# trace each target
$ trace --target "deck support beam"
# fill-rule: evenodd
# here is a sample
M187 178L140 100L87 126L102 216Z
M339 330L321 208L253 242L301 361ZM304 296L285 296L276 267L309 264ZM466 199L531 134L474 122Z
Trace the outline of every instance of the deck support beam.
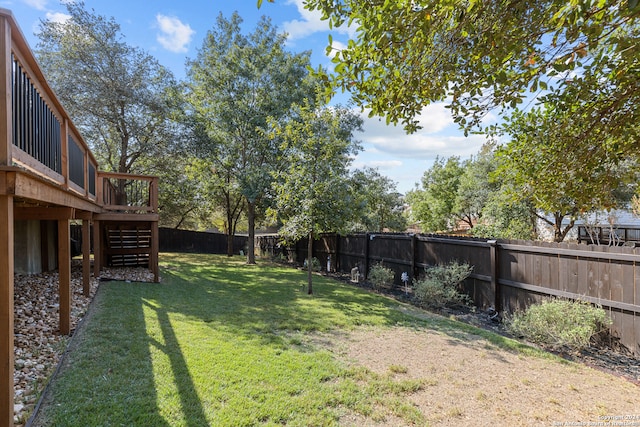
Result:
M93 224L93 237L94 259L94 277L99 279L101 268L102 258L101 225L101 221L94 219Z
M82 219L82 257L83 255L82 264L83 286L83 295L89 298L91 289L90 283L91 271L90 263L91 243L91 234L90 230L93 214L90 212L76 211L75 219Z
M159 254L159 231L158 222L153 222L150 224L151 230L151 250L149 258L149 267L154 277L154 282L157 283L159 282L159 266L158 262Z
M59 278L59 326L61 335L70 335L71 289L70 283L71 275L70 231L69 219L58 220L58 256Z
M14 370L14 229L13 196L0 196L0 252L4 255L0 256L0 383L0 425L7 426L13 426L14 416L14 380L13 376Z
M10 195L0 195L0 426L14 426L14 421L14 264L14 197ZM13 136L12 123L12 95L11 91L12 67L11 53L12 45L12 25L6 17L2 16L0 22L0 165L5 166L12 164L12 140ZM2 187L10 188L13 183L13 177L1 176Z
M91 288L90 283L90 274L91 276L90 267L90 221L86 219L82 219L82 253L83 259L82 264L83 286L83 294L85 297L89 297Z

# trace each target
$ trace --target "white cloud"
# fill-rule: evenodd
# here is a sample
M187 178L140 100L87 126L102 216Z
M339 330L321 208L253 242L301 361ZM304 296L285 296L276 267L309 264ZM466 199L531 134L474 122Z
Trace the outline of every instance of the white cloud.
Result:
M349 34L351 38L355 32L353 28L342 27L330 29L328 21L321 19L322 14L318 10L310 11L304 8L305 0L288 0L287 4L295 5L302 19L298 19L286 22L283 25L283 29L289 36L289 40L301 39L318 32L326 32L330 31L345 34Z
M159 26L160 32L157 36L157 41L166 49L172 52L187 52L187 46L190 42L195 31L187 24L182 23L178 18L158 14L156 17L157 22Z
M421 132L429 134L433 133L437 133L454 124L453 119L451 115L450 110L446 109L444 103L433 103L424 107L421 113L417 118L422 128Z
M47 12L45 16L48 21L54 22L62 24L68 21L71 17L70 15L59 12Z
M28 5L28 6L42 11L46 10L47 0L23 0L24 3Z
M332 40L331 49L331 50L327 56L330 58L334 58L338 53L347 47L347 45L336 40Z
M445 103L434 103L426 106L417 118L422 129L417 133L424 134L431 134L440 132L454 124L449 110L445 108ZM365 122L365 131L367 134L372 133L385 135L386 134L392 134L395 136L406 133L401 125L387 125L384 117L368 117L370 110L365 110L362 115Z
M368 145L367 152L376 152L403 158L433 160L436 156L447 157L456 155L465 158L476 154L487 139L481 135L472 135L468 137L464 137L452 120L448 111L444 108L444 104L433 104L426 107L418 118L423 129L409 135L405 131L401 125L386 125L384 118L380 119L376 117L368 118L365 111L363 115L364 123L364 133L361 138L362 142Z

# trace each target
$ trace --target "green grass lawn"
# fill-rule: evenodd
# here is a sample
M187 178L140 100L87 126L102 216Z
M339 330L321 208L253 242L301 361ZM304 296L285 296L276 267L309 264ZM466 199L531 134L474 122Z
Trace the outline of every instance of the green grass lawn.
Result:
M365 370L346 366L325 349L313 345L310 333L349 330L361 325L384 328L398 324L462 334L472 331L501 346L522 349L516 342L446 319L428 315L415 316L398 310L399 302L320 276L314 277L314 296L305 293L306 272L266 263L248 267L242 259L211 255L161 254L161 284L109 282L102 284L94 302L94 310L75 339L64 368L52 384L50 401L41 408L45 426L232 426L267 425L318 426L337 425L342 414L357 413L374 419L389 411L411 423L425 424L422 415L410 405L404 403L402 397L424 386L419 381L401 381Z

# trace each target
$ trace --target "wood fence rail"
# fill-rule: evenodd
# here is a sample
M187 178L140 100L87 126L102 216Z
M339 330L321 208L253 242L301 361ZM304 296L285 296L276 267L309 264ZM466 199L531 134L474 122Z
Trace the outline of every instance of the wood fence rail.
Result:
M344 236L326 235L314 242L314 255L324 267L330 258L330 270L348 273L356 266L365 278L372 264L380 262L395 272L395 286L401 287L400 276L405 271L413 281L427 266L457 261L473 265L473 273L464 285L464 289L472 298L476 306L483 308L493 307L502 312L515 312L548 297L560 297L581 300L600 305L608 312L612 320L611 336L636 354L640 354L640 248L599 246L579 244L474 239L432 235L368 233ZM257 246L275 256L281 252L298 262L303 262L307 255L307 241L303 240L290 247L280 245L276 237L259 237Z
M201 232L161 227L159 231L160 251L165 252L211 253L212 254L227 254L227 234L217 233ZM234 254L238 255L242 249L246 254L248 237L246 236L233 236L233 247Z

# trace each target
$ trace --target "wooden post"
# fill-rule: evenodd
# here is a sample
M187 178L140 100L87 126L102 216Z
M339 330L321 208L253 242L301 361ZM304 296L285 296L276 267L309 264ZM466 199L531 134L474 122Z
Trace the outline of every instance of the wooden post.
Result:
M415 277L416 277L417 265L416 259L417 255L417 235L412 233L411 238L411 274L410 278L412 282Z
M71 273L70 238L70 228L68 219L60 219L58 222L58 258L59 280L59 326L61 335L70 335L70 312L71 292L70 279Z
M158 222L154 220L151 224L151 243L149 260L150 266L149 266L154 276L154 282L159 282L159 267L158 263L159 249L159 235Z
M491 275L491 288L494 294L494 308L497 312L501 312L502 308L501 297L500 293L498 277L499 273L498 260L498 249L496 240L489 240L486 242L490 245L489 247L490 251Z
M14 228L13 195L0 196L0 250L2 254L0 260L0 425L7 426L13 426L14 414L14 380L13 376L14 368ZM11 48L12 44L11 25L6 17L0 16L0 78L0 165L11 165L13 137L12 124L12 67Z
M100 278L101 264L102 251L101 240L101 221L97 220L93 220L93 239L94 261L94 278Z
M372 236L368 233L365 233L364 264L364 271L362 274L363 280L367 280L368 276L369 264L369 246L370 236Z
M64 178L64 188L67 189L69 188L69 175L68 152L68 146L69 128L68 119L64 119L61 123L61 171Z
M0 257L0 382L0 425L7 426L12 426L14 417L14 380L13 376L14 368L14 229L13 196L0 196L0 249L4 255Z
M337 233L335 233L335 256L334 265L335 271L339 273L341 270L340 271L341 266L340 259L340 247L341 235Z
M0 110L0 165L12 166L12 154L11 152L13 143L12 122L13 118L12 113L12 69L11 46L12 42L11 35L11 25L5 17L1 15L0 20L0 64L4 64L0 69L0 95L1 99Z
M82 250L83 260L82 264L83 284L83 294L86 298L90 296L90 228L90 221L87 219L82 219Z

